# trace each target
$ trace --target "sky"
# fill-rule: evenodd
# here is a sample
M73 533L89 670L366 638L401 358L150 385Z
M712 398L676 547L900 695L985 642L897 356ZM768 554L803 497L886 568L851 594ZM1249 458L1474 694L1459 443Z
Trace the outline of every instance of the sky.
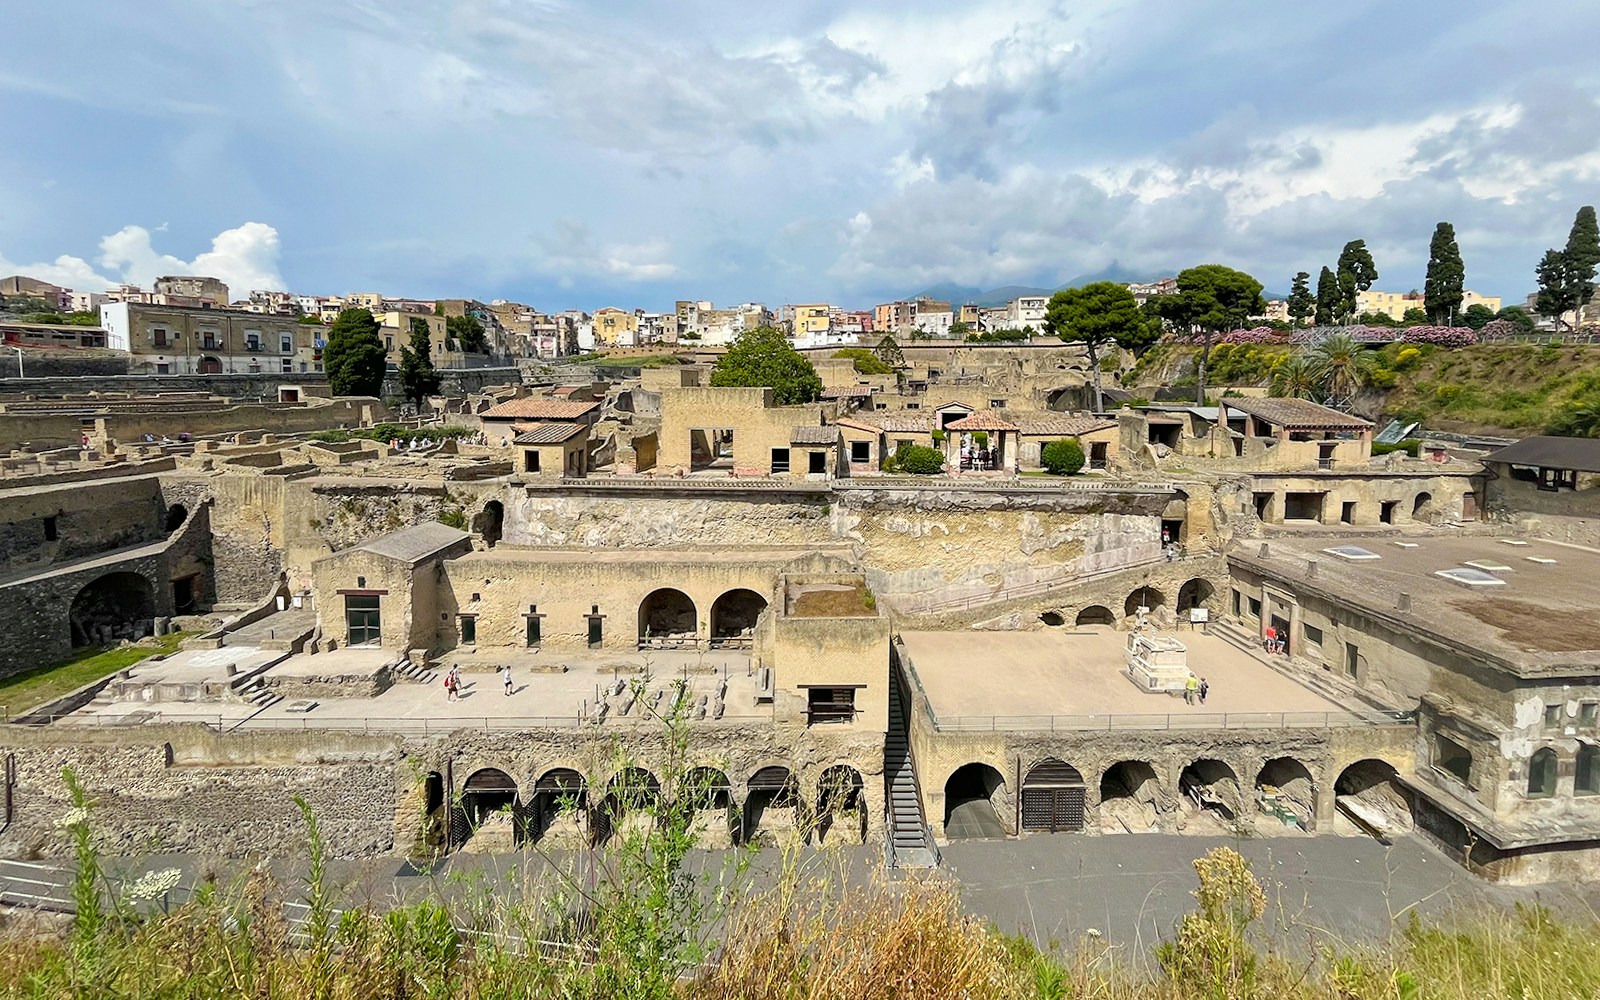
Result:
M223 278L237 299L252 289L518 300L546 310L614 306L669 310L675 298L872 305L940 283L1051 286L1111 267L1150 278L1204 262L1240 267L1281 293L1295 272L1332 264L1347 240L1366 239L1386 291L1420 287L1434 223L1454 223L1472 290L1521 301L1543 249L1564 244L1575 210L1600 199L1600 65L1584 40L1600 36L1600 3L1358 0L1314 5L1275 0L714 2L706 0L9 0L1 13L0 275L21 272L87 291L173 272Z

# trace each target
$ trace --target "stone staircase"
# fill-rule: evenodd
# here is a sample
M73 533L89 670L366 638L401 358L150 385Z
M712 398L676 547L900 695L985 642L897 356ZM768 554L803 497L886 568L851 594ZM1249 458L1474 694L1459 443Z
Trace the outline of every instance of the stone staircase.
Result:
M282 695L276 693L265 686L259 673L253 673L239 679L232 687L233 693L243 700L262 710L282 700Z
M889 826L889 862L892 867L932 867L938 865L938 857L933 847L931 835L923 814L917 777L911 753L903 694L898 667L891 667L889 681L889 719L885 742L885 776Z
M1209 632L1260 662L1334 702L1347 705L1356 702L1381 711L1392 711L1392 707L1379 703L1326 670L1318 669L1307 661L1279 654L1269 654L1262 648L1262 640L1252 631L1240 624L1230 621L1214 621L1208 627Z
M414 662L407 655L391 667L391 672L397 682L403 680L407 682L428 685L434 683L438 676L437 672Z

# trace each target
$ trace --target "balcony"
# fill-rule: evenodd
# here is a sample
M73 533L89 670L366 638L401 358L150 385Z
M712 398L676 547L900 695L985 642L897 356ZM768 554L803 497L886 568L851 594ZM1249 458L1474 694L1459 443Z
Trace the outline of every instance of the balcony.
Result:
M261 352L263 349L263 345L259 343L247 342L244 346L244 350L248 352Z

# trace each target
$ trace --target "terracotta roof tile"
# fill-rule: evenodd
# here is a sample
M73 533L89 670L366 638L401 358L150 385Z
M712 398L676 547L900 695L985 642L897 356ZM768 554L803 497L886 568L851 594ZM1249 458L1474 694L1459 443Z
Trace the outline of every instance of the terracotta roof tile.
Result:
M600 405L595 401L575 401L528 397L504 402L480 414L481 419L573 420L585 416Z

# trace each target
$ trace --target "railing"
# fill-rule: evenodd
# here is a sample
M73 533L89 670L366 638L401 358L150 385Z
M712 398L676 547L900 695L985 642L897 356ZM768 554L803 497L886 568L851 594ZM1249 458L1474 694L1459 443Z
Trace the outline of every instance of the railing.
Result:
M581 716L530 717L406 718L401 717L319 718L314 714L294 717L243 717L186 715L165 716L158 712L141 712L127 714L75 713L29 715L14 721L17 725L46 726L69 720L72 725L93 728L127 728L158 725L201 725L218 732L241 731L339 731L374 735L433 736L463 730L510 732L543 729L613 729L660 724L648 716L621 716L610 713L603 723ZM710 725L769 723L774 719L770 711L761 714L736 715L690 720Z
M1415 711L1331 711L1327 712L1268 712L1190 713L1134 715L976 716L935 719L935 728L941 732L1003 732L1016 731L1041 732L1303 729L1328 729L1411 724L1415 719Z

